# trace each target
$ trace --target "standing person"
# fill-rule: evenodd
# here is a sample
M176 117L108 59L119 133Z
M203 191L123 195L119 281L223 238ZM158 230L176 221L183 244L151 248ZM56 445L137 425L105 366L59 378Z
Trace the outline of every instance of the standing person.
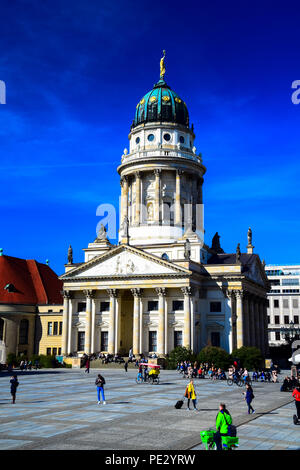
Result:
M124 365L125 372L127 372L128 368L128 361L126 361Z
M252 414L255 412L251 404L252 400L255 398L254 395L253 390L250 384L248 383L246 383L246 392L243 392L243 393L245 396L245 400L248 406L248 413L249 415L251 410Z
M105 381L104 377L100 374L99 373L97 379L96 377L95 385L97 386L97 390L98 404L102 403L101 402L100 397L100 392L102 397L103 405L105 405L106 404L104 392L104 386L106 382Z
M86 367L85 372L89 373L90 365L90 361L89 356L86 361L85 366Z
M300 419L300 386L298 386L293 390L292 395L295 400L295 404L297 412L297 417L299 421Z
M194 386L194 381L192 378L186 388L185 392L185 396L188 400L187 405L187 410L190 410L190 401L192 398L193 405L195 410L197 411L196 404L196 394Z
M219 411L216 418L216 429L217 431L214 436L214 442L216 443L217 449L218 450L222 450L222 441L221 436L229 436L236 433L231 429L232 423L232 418L229 412L226 408L226 407L225 403L220 403L219 407Z
M15 373L11 378L10 382L11 386L12 404L15 404L16 394L17 388L19 384L18 379L17 381L17 376Z

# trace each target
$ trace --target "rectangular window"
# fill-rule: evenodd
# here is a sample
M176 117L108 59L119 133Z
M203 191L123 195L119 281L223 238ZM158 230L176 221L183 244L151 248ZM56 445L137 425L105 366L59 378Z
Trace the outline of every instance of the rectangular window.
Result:
M62 335L63 323L64 322L59 322L59 335Z
M100 310L101 312L105 312L110 310L110 302L106 301L102 301L100 304Z
M48 322L48 330L47 328L48 334L47 332L48 336L51 335L52 335L52 322Z
M78 351L84 351L85 347L85 333L84 331L82 332L78 332Z
M289 324L289 316L288 315L284 315L284 324Z
M299 279L297 278L294 278L290 279L282 279L282 285L284 286L295 285L299 285Z
M58 333L58 322L54 322L53 327L53 335L57 335Z
M210 312L221 312L221 302L210 302Z
M182 331L174 331L174 348L180 346L182 346L183 342L183 336Z
M85 312L86 310L86 302L78 302L78 312Z
M278 299L274 299L274 304L273 302L274 308L279 308L279 300Z
M49 355L47 356L51 355L51 348L47 348L46 351L46 355Z
M271 280L269 281L272 286L276 285L280 285L280 280L278 279L274 280Z
M298 301L298 299L293 299L292 301L292 305L294 309L298 309L298 304L299 306Z
M297 324L298 326L299 322L299 317L300 316L296 315L294 317L294 324Z
M53 348L53 351L52 353L55 357L57 354L57 348Z
M184 304L183 300L174 300L172 304L173 310L174 311L183 311L184 309Z
M61 353L61 348L58 348L58 354L60 357Z
M158 311L158 301L148 301L148 311Z
M108 349L108 332L102 331L101 334L101 348L100 346L101 351L107 351Z
M275 315L274 318L274 323L276 324L280 324L280 319L279 315Z
M289 308L289 300L287 299L283 299L283 308Z
M149 352L156 352L157 350L157 332L155 331L150 331L149 334Z
M215 347L220 347L220 332L211 332L211 345Z
M268 315L267 318L268 324L270 324L270 315Z
M30 322L26 319L23 319L20 323L19 338L19 344L22 345L28 344L29 323Z
M281 339L280 336L280 332L275 332L275 340L279 341Z

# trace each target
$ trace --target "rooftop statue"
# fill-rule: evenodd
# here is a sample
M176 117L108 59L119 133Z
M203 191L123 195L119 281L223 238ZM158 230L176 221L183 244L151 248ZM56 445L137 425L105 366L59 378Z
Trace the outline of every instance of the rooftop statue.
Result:
M250 227L249 227L247 235L248 239L248 245L252 245L252 231Z
M164 80L165 71L166 73L165 62L165 55L166 51L164 49L163 52L163 56L160 61L160 79Z
M71 245L69 245L68 252L68 264L73 264L73 251Z

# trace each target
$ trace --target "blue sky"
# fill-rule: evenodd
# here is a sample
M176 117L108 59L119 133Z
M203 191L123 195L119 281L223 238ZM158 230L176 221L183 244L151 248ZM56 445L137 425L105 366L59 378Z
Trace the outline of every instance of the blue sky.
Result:
M63 273L69 244L73 246L75 263L83 261L82 249L94 240L99 219L96 215L96 207L102 203L118 204L120 185L116 169L124 149L128 144L128 134L137 103L159 78L159 64L162 48L167 50L165 81L186 101L195 130L197 151L202 153L206 170L204 190L206 243L210 245L214 232L219 231L223 250L234 253L238 241L245 252L248 226L252 227L255 250L268 264L300 263L298 244L300 237L299 206L300 165L299 160L300 106L292 103L292 81L300 79L299 26L297 3L288 1L191 1L186 3L167 0L163 2L136 1L56 0L46 1L2 0L0 8L1 22L0 80L6 81L7 103L0 106L0 199L1 221L0 244L5 254L44 262L49 258L51 267L59 274Z

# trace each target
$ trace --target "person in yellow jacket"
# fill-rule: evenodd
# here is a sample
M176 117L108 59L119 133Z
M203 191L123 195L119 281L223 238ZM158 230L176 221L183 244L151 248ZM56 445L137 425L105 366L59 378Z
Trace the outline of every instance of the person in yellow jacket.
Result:
M194 408L194 410L198 411L197 410L196 403L196 394L194 386L194 382L192 378L186 388L184 397L185 396L188 399L187 404L187 410L190 410L190 400L192 400Z

